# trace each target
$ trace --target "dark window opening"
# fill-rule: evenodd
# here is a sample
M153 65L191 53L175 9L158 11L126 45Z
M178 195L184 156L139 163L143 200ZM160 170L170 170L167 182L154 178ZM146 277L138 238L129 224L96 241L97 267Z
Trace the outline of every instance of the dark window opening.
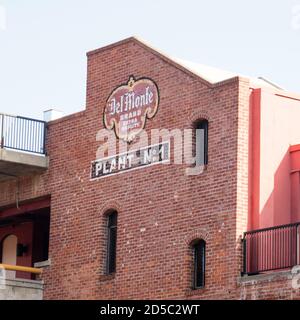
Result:
M107 217L107 238L107 264L106 268L107 274L111 274L115 272L116 272L116 257L117 227L117 213L116 211L112 211Z
M205 266L206 242L203 240L199 240L193 244L194 264L193 288L195 289L202 288L205 286Z
M46 208L48 209L43 209L35 219L34 223L33 242L33 263L45 261L49 259L49 244L50 222L50 208Z
M208 121L206 120L200 120L195 122L195 148L196 166L208 165Z

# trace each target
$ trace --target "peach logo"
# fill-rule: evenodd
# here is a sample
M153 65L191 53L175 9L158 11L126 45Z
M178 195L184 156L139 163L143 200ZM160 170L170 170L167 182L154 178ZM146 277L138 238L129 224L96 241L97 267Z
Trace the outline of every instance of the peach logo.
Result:
M150 119L154 117L158 110L159 102L159 91L155 82L148 78L135 79L134 76L130 76L129 81L125 84L123 84L114 89L107 100L103 116L104 126L109 130L114 130L117 137L129 143L133 141L134 139L145 127L147 119Z

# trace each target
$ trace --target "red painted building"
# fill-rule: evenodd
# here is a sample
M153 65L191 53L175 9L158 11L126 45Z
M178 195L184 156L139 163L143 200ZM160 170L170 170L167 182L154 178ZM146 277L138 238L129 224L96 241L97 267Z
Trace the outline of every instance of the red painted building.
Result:
M183 61L171 59L135 38L131 38L88 53L86 110L45 123L25 118L1 115L0 184L0 221L1 261L10 278L43 282L43 299L295 299L300 297L295 266L299 265L300 181L300 131L297 125L300 114L300 95L290 93L262 78L254 79ZM160 130L158 140L154 140L156 131Z

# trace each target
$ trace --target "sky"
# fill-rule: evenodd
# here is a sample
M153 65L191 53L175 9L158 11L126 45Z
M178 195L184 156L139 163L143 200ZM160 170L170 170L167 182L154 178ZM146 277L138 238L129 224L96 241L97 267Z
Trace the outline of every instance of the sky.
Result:
M68 114L85 109L86 71L86 52L132 36L137 36L161 51L171 56L255 77L262 76L273 81L289 91L300 93L300 0L245 0L241 1L235 0L153 0L149 1L141 0L42 0L0 0L0 112L20 115L42 119L44 109L56 108Z

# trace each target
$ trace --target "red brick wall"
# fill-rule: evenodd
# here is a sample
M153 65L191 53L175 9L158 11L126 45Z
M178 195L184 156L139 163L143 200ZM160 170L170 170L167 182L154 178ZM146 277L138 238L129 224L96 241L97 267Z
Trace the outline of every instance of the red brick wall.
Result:
M53 122L49 125L47 148L50 158L50 168L42 177L24 178L21 184L20 200L51 194L50 266L44 273L46 299L104 299L217 298L243 298L237 279L241 269L241 233L246 230L248 209L249 83L244 79L234 79L215 86L209 85L191 73L182 69L133 39L90 53L88 57L87 110ZM127 81L131 73L137 77L149 77L157 82L160 92L160 105L156 117L146 123L147 131L156 128L177 129L191 128L193 122L199 118L207 118L209 122L209 163L206 170L199 176L185 176L186 165L158 165L93 181L89 179L91 161L95 160L97 148L96 133L102 127L102 114L106 99L114 87ZM109 208L118 209L117 271L114 276L105 276L106 224L104 213ZM191 291L192 252L189 243L196 238L202 238L207 242L206 288L201 290ZM14 201L14 183L0 184L0 206Z
M254 276L246 277L242 278L240 282L240 299L255 300L293 300L300 300L300 283L298 280L298 285L296 280L300 279L300 275L296 275L289 271L280 271L272 273ZM293 290L293 285L297 284L296 285Z

